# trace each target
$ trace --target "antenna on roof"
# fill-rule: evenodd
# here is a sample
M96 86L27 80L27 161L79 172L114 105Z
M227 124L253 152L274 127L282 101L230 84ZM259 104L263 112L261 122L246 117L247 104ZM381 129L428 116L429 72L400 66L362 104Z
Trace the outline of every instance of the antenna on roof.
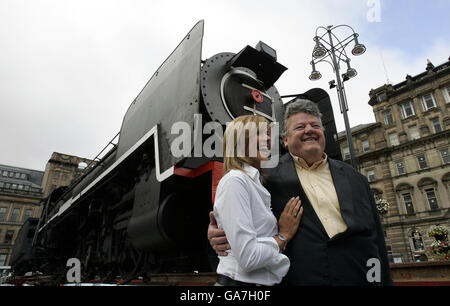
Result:
M391 84L390 80L389 79L387 71L384 60L381 49L380 52L379 50L380 55L384 70L386 78L386 84Z

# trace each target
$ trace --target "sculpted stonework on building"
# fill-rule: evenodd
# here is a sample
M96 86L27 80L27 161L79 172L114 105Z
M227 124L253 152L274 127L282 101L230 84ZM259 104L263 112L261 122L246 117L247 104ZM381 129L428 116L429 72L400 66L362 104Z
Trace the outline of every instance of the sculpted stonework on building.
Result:
M366 175L376 198L386 199L390 204L388 212L382 219L388 251L392 262L428 261L432 259L428 250L434 239L426 235L432 225L444 225L450 228L450 156L449 152L450 120L450 61L435 67L429 60L425 71L415 76L407 75L405 81L395 85L387 84L371 90L369 104L373 109L376 122L357 126L352 129L353 141L362 174ZM350 162L345 133L341 132L338 136L344 160Z

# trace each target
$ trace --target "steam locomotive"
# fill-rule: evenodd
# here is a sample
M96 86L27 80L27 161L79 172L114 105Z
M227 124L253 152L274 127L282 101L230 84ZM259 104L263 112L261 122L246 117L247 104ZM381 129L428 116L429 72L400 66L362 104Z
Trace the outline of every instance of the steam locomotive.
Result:
M44 202L42 214L36 227L30 252L33 256L14 256L13 266L16 271L37 270L46 273L64 272L68 258L77 258L81 261L82 281L97 277L106 282L118 276L123 279L130 279L145 274L213 271L216 256L209 245L206 235L210 212L214 201L215 189L222 175L222 157L206 155L201 149L214 131L202 129L208 122L222 128L239 115L257 114L279 123L282 119L283 101L274 84L287 68L277 62L276 51L260 41L255 48L247 46L238 53L222 52L202 61L201 57L204 22L199 21L158 69L131 104L124 117L118 142L109 152L72 185L54 190ZM316 88L304 93L319 105L322 112L327 141L326 151L330 157L340 158L339 149L334 139L336 129L329 97L325 91ZM180 156L172 154L173 145L179 135L172 128L177 121L193 133L183 147L191 154ZM16 253L25 252L18 247Z

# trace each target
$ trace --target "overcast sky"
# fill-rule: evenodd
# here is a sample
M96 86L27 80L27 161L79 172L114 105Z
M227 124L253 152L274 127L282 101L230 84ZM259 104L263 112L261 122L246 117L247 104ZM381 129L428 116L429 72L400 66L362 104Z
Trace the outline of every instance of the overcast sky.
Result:
M195 1L73 0L0 0L0 164L43 170L53 151L92 159L119 130L126 110L158 67L173 50L197 21L203 19L205 23L202 58L206 59L220 52L237 52L247 45L254 46L261 40L276 49L279 62L289 68L275 84L281 95L300 93L315 87L324 88L331 96L338 131L345 129L335 89L328 89L328 81L334 78L331 66L323 62L316 67L322 74L322 80L313 82L308 79L311 69L310 63L315 29L319 26L349 24L360 34L359 41L367 46L367 53L358 57L351 56L352 64L358 71L357 77L345 83L349 109L350 126L376 121L368 102L370 89L380 87L389 80L393 84L404 81L406 74L415 75L425 70L427 58L437 65L447 61L450 54L450 17L450 0L349 0L277 1L259 0Z

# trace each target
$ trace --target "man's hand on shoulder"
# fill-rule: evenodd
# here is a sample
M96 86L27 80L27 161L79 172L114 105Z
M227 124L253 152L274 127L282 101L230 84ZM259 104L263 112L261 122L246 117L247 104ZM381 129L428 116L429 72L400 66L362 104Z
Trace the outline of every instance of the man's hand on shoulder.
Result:
M210 219L210 223L208 227L208 229L207 236L211 246L216 252L218 256L227 256L227 254L226 250L228 250L231 248L225 235L225 232L221 229L218 228L216 219L215 219L213 210L209 213Z

